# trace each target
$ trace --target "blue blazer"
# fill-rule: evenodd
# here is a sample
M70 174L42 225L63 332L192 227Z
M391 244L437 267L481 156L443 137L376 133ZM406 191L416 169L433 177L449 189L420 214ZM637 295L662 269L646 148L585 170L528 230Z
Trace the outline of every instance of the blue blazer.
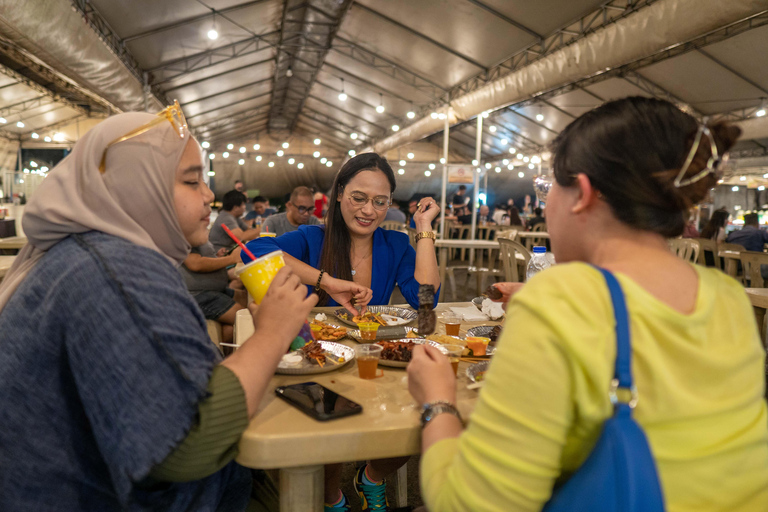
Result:
M372 274L371 287L373 295L370 305L387 305L396 283L406 300L415 309L419 308L418 297L419 284L414 277L416 254L405 233L377 228L373 235ZM295 231L271 238L265 237L254 239L245 245L257 257L279 249L315 268L319 268L319 262L325 235L325 226L303 225ZM241 253L245 264L251 260L245 253ZM328 306L334 306L339 304L329 298ZM308 291L312 293L314 286L308 285ZM437 305L438 290L435 297L434 306Z

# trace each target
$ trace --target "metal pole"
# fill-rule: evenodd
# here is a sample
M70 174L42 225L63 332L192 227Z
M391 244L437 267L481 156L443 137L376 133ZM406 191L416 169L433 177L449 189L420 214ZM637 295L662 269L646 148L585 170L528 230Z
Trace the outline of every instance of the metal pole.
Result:
M479 192L479 173L476 168L473 173L474 175L473 200L470 206L471 218L471 240L475 240L476 236L476 218L475 205L477 204ZM477 116L477 129L475 158L478 163L478 168L482 168L483 163L481 159L482 130L483 118L482 114ZM473 261L474 252L470 250L470 266L472 265Z
M445 234L445 212L447 200L446 193L447 195L448 165L449 133L449 122L447 108L444 123L443 157L445 163L443 165L442 179L440 225L440 234L441 238L447 238Z

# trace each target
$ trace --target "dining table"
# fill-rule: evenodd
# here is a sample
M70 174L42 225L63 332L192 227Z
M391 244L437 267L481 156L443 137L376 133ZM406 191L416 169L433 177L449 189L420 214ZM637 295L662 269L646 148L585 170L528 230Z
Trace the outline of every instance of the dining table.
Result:
M14 253L23 248L27 243L27 236L12 236L14 237L0 238L0 254L9 253L13 252Z
M280 512L310 512L323 510L324 464L399 457L419 454L421 445L420 406L408 393L408 381L405 369L379 365L384 375L370 381L359 378L356 362L352 361L331 372L306 375L292 375L274 374L255 415L240 439L237 462L246 467L258 469L279 469ZM274 392L277 386L314 381L362 405L363 410L361 414L324 422L315 420L277 397ZM468 419L475 406L480 390L468 388L470 381L465 372L472 363L463 361L459 365L457 379L457 406L464 418ZM237 313L235 328L235 343L240 346L254 333L253 321L248 309ZM445 327L439 316L450 308L473 306L470 302L438 304L435 310L438 316L436 333L445 334ZM344 325L332 315L337 308L319 307L312 310L310 320L317 313L327 314L329 324ZM499 321L462 322L460 335L464 336L468 328L483 325L498 325ZM358 343L352 339L344 338L338 342L351 347ZM402 489L398 503L405 497Z
M0 280L1 282L17 257L13 255L0 255Z
M745 290L752 306L754 311L756 321L762 342L765 348L768 349L768 340L766 340L766 312L768 309L768 288L746 288Z

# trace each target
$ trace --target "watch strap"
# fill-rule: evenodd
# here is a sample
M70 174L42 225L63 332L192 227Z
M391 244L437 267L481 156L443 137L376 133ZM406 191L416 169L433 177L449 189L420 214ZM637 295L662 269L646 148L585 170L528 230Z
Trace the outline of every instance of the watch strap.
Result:
M429 238L433 240L434 242L436 239L436 234L432 231L424 231L416 234L415 239L416 243L417 242L423 238Z
M436 401L425 404L422 409L421 418L421 426L423 428L433 419L439 415L445 413L454 414L463 425L463 419L455 405L447 401Z

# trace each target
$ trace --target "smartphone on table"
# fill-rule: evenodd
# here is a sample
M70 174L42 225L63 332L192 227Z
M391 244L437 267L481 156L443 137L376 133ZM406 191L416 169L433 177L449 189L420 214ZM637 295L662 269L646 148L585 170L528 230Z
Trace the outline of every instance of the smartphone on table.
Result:
M286 401L314 419L321 421L326 421L361 413L363 409L361 405L315 382L307 382L286 386L280 386L275 389L276 395Z

